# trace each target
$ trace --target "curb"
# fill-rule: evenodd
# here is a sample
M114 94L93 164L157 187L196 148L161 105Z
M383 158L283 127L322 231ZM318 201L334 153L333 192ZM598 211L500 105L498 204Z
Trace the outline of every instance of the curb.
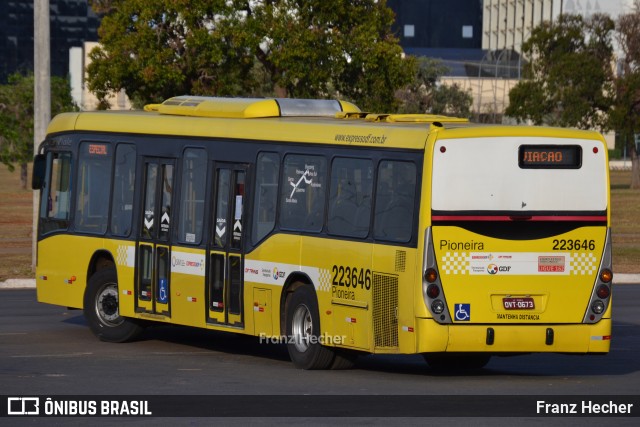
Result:
M35 279L9 279L3 282L0 282L0 289L27 289L31 288L35 289ZM628 284L640 284L640 274L614 274L613 285Z
M632 167L631 160L610 160L609 162L609 166L610 170L616 170L620 171L631 170Z
M20 289L31 288L35 289L36 285L35 279L9 279L3 282L0 282L0 289Z
M640 284L640 274L616 274L614 273L613 285L614 284Z

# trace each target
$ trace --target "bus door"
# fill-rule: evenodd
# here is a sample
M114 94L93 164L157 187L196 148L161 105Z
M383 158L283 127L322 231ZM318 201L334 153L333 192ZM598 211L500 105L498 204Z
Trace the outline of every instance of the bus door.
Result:
M243 277L244 254L243 247L244 226L247 222L244 217L246 197L245 188L247 169L247 165L231 164L216 164L214 169L215 187L213 214L213 236L208 258L208 284L207 295L208 303L207 318L208 322L242 328L244 327L243 304L244 300Z
M172 199L174 184L175 159L144 158L144 192L143 209L141 213L138 241L136 271L136 291L137 311L162 315L170 317L170 248Z

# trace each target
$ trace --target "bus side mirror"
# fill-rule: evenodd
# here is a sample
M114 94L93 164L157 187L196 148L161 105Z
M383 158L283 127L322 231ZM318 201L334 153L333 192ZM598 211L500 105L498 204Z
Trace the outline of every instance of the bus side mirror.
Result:
M39 154L34 157L34 160L32 174L32 190L38 190L42 189L44 183L46 170L46 156L43 154Z

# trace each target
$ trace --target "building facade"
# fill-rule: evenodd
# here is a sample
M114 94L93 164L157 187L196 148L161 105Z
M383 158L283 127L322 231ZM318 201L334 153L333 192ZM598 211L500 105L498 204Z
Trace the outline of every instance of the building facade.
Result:
M83 46L84 41L98 41L97 31L100 21L88 4L88 0L49 0L50 4L51 64L51 75L65 77L69 75L69 48ZM26 73L33 72L34 60L34 0L1 0L0 5L0 65L0 83L6 83L8 76L16 72Z
M396 13L396 20L393 30L400 40L401 45L405 48L460 49L481 49L482 33L482 0L388 0L387 5Z

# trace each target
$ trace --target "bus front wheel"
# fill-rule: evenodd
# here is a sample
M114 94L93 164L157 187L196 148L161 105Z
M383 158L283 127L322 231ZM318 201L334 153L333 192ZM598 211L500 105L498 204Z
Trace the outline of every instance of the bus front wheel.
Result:
M89 279L84 296L84 315L92 332L102 341L111 342L125 342L135 339L143 330L142 326L134 320L123 317L119 315L119 311L117 274L115 269L108 268L98 271Z
M334 351L320 344L320 327L318 307L314 292L307 286L301 286L296 289L290 297L286 307L286 319L287 347L291 360L297 368L310 370L314 369L318 370L330 368L335 358Z

